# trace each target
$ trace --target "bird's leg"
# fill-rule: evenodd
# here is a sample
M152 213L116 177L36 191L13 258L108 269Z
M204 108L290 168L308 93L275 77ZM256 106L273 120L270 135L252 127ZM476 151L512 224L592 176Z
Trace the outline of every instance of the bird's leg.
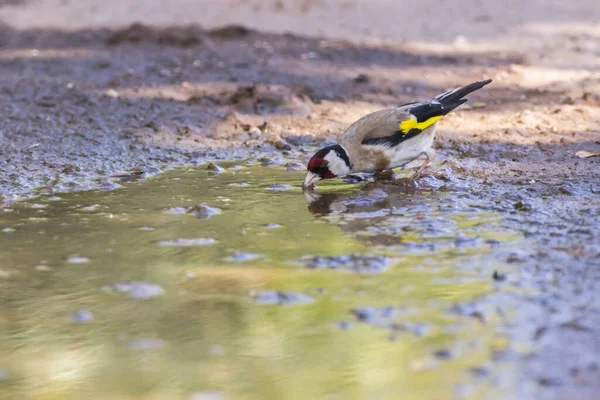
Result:
M416 180L420 178L423 171L430 161L430 158L428 153L427 152L423 152L419 154L420 155L411 161L411 162L419 158L424 155L426 156L426 160L424 162L418 169L415 173L411 179Z
M374 177L375 181L388 181L393 180L393 176L394 174L392 170L376 170L374 174Z

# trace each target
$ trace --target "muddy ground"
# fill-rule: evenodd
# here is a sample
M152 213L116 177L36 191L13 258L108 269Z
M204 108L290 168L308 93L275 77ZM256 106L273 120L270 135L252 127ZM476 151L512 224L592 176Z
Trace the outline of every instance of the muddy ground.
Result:
M196 25L153 26L140 24L106 28L72 29L28 27L17 17L18 28L3 24L0 39L0 201L7 206L14 200L37 193L111 187L110 176L137 168L149 171L216 158L268 158L275 162L306 161L316 146L334 139L348 124L368 112L406 102L429 98L444 90L487 77L495 82L471 97L471 102L441 122L437 142L438 158L429 171L443 181L443 170L449 168L467 185L475 183L487 193L470 192L470 196L491 196L501 205L513 207L525 235L539 235L538 245L504 261L532 272L530 284L540 295L533 300L525 296L515 300L524 310L505 329L534 343L537 351L519 358L525 383L521 396L591 399L600 387L600 282L600 229L599 224L600 158L580 159L574 155L579 150L600 151L600 36L597 23L573 25L555 24L555 28L534 40L522 35L523 43L507 42L500 46L473 44L464 36L451 37L450 43L432 45L383 41L350 41L292 34L264 33L237 25L209 29ZM15 5L3 17L24 13ZM472 16L485 23L485 14ZM504 39L520 37L515 32Z

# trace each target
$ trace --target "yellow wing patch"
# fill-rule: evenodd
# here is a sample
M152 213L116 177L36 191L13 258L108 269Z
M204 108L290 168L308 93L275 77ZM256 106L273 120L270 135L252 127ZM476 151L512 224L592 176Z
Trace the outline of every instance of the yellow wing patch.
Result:
M400 131L406 134L412 129L416 129L423 130L429 127L441 119L444 116L436 116L430 118L425 121L421 122L417 122L417 120L412 118L407 120L402 121L399 125Z

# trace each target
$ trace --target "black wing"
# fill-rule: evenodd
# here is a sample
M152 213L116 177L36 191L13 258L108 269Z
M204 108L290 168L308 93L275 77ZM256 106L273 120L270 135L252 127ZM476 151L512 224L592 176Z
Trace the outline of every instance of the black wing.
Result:
M403 121L398 121L398 130L389 136L366 139L361 142L365 145L383 145L391 147L395 146L418 135L438 121L442 117L468 100L464 99L450 106L446 106L436 101L432 101L425 103L416 103L415 107L411 107L406 111L413 117Z
M431 101L423 103L409 103L400 107L408 107L407 111L413 118L403 121L398 121L398 130L389 136L366 139L361 142L365 145L383 145L392 147L416 136L426 129L434 124L447 114L461 105L467 102L463 97L470 93L483 87L493 81L490 79L485 81L477 82L444 93L437 96Z

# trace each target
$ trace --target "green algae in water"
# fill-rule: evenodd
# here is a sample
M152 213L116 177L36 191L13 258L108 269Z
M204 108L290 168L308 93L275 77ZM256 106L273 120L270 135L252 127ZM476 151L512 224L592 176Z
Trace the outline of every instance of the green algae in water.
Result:
M0 235L0 290L0 367L7 375L0 383L1 394L7 398L60 399L186 399L197 392L218 392L226 399L399 399L454 399L456 384L471 383L473 399L482 394L468 370L486 363L491 349L503 346L493 329L493 319L482 325L478 320L449 314L448 309L457 302L471 300L493 289L490 283L469 270L493 262L491 246L477 244L464 249L448 244L458 235L497 239L500 244L516 240L514 234L493 227L499 216L489 213L451 213L438 211L443 194L413 196L395 193L382 203L373 202L369 211L386 208L397 212L364 218L351 209L326 213L331 203L361 196L361 186L327 182L315 192L328 195L315 213L298 186L304 175L280 167L249 166L212 175L201 169L177 169L145 181L127 183L114 192L86 192L16 204L12 212L0 213ZM337 256L352 254L368 254L395 259L395 264L382 273L360 274L329 269L308 269L299 261L306 256ZM382 327L358 322L352 311L359 307L391 307L401 310ZM253 296L272 290L299 293L314 300L293 305L260 305ZM222 212L200 219L186 211L203 204ZM71 317L83 309L94 317L78 324ZM434 352L449 348L455 357L437 360ZM402 329L410 325L428 327L421 336ZM138 296L131 296L131 281L138 285ZM411 229L398 233L395 229L408 222ZM177 208L182 213L164 213Z

